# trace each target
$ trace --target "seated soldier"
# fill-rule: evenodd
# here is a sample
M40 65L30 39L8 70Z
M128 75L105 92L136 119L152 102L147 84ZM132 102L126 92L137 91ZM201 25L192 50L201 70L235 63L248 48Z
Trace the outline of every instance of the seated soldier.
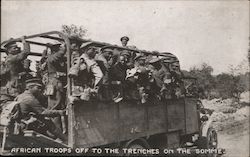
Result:
M169 65L169 69L171 74L172 79L172 83L171 84L173 89L172 96L176 98L181 98L185 96L186 91L184 85L184 83L182 79L182 74L180 68L179 61L175 61L173 62Z
M126 86L125 81L126 76L126 72L128 68L127 63L128 61L126 57L122 55L120 55L118 60L115 65L111 67L110 73L110 77L111 83L114 88L113 89L118 91L114 92L116 97L113 98L114 101L117 102L121 101L123 99L124 95L124 90ZM119 89L116 89L117 88Z
M150 66L149 67L151 75L152 73L151 82L155 85L152 85L152 89L154 89L150 91L153 92L157 94L158 96L160 95L165 97L166 99L165 92L170 88L166 88L170 85L171 81L171 77L170 74L167 69L164 66L163 67L159 58L153 58L153 59L149 61Z
M60 129L56 127L56 125L51 121L53 120L46 118L49 117L53 117L60 116L65 114L65 110L47 110L42 106L40 100L39 102L39 98L42 92L42 87L43 87L42 83L40 79L32 78L34 79L27 80L26 83L26 90L21 94L16 97L16 101L19 102L21 117L19 118L23 119L21 121L26 125L22 125L22 129L34 130L34 131L47 135L52 134L54 138L58 138L65 142L67 141L67 140L66 136L62 134ZM49 134L46 134L48 130Z
M124 50L119 54L125 57L127 61L127 65L129 69L135 68L134 67L134 61L135 53L131 52L127 50Z
M136 57L135 58L135 66L134 68L127 71L127 79L131 81L132 81L133 78L134 80L135 85L136 83L137 89L136 89L137 91L138 89L141 100L141 103L146 103L147 99L148 99L149 81L148 75L149 71L145 64L146 56L145 56L141 54Z

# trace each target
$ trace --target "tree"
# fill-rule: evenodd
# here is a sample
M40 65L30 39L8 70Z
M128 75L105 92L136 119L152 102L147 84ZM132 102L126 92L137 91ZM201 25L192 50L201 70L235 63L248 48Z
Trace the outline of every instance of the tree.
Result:
M62 25L62 32L66 34L68 36L75 36L81 38L85 37L87 34L87 29L86 29L82 26L77 26L73 24L69 25Z
M215 85L215 81L213 75L212 77L213 68L209 65L206 63L202 63L200 67L195 66L190 69L190 74L195 77L197 78L197 85L199 90L201 90L198 92L203 92L204 94L202 95L206 98L210 98L210 95L213 88L214 90Z

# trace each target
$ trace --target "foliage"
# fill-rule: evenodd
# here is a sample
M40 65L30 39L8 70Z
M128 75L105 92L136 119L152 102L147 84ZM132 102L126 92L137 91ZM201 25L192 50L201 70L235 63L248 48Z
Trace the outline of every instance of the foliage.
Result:
M215 81L213 75L212 77L213 68L209 65L207 63L203 63L200 68L195 66L190 69L190 74L195 77L197 78L197 84L200 94L201 92L201 97L205 97L209 98L210 96L210 94L215 85L214 82Z
M69 36L75 36L81 38L85 37L87 33L87 30L82 26L77 26L73 24L69 25L62 25L62 32Z
M238 68L241 66L235 66L237 67L230 66L230 73L225 73L219 74L215 76L212 75L213 69L210 65L204 63L199 67L195 66L190 69L189 74L197 78L197 85L199 90L200 88L199 92L202 98L206 98L211 99L209 98L219 97L224 99L227 98L235 98L238 102L241 93L244 91L248 91L249 89L249 79L250 73L248 72L244 74L242 74L241 68Z

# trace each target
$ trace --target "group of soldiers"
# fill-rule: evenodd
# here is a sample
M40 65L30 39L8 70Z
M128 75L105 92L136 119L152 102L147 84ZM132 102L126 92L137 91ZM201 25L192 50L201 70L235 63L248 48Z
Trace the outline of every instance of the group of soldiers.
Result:
M183 96L183 88L178 61L174 64L164 63L160 58L153 55L142 53L136 53L136 47L127 45L129 38L125 36L120 39L122 45L125 49L121 51L109 46L105 46L101 48L89 45L89 43L82 43L76 38L72 38L70 43L71 61L71 67L67 73L67 65L66 48L65 43L57 41L47 44L47 48L44 51L40 60L36 62L36 72L30 71L30 61L26 58L30 53L30 46L22 36L21 41L24 45L22 51L15 40L10 40L5 46L7 55L5 59L1 64L1 93L0 102L1 106L10 101L18 101L20 108L20 115L23 123L27 123L34 115L40 115L35 119L39 119L45 124L42 130L38 125L31 125L32 129L38 131L45 130L50 136L66 141L66 124L64 120L66 104L65 104L67 81L67 76L73 80L71 95L69 98L70 102L79 101L89 101L95 99L106 101L112 100L116 103L128 99L139 99L141 103L145 103L152 98L165 99Z
M80 100L89 101L94 96L103 101L107 100L108 101L112 100L116 103L128 99L140 99L141 103L145 103L152 98L159 98L157 99L179 97L183 96L184 91L183 84L181 80L181 74L178 60L174 63L163 63L161 59L156 55L148 54L138 51L136 47L127 45L129 38L125 36L121 38L122 47L126 49L119 50L111 46L106 46L99 49L93 46L79 45L74 54L75 54L72 58L72 66L68 73L69 77L73 78L72 94L75 98L72 100Z
M27 58L30 53L30 46L23 36L20 41L23 43L23 49L20 48L15 40L9 40L5 45L6 53L7 55L5 59L1 64L1 93L0 102L2 111L1 114L1 123L3 120L9 116L4 117L10 109L10 102L18 102L18 113L15 121L21 122L18 125L19 130L31 129L45 134L51 137L65 142L67 138L65 134L65 124L62 120L65 115L65 101L64 103L65 96L63 96L64 90L62 81L58 75L60 74L66 76L66 70L61 63L61 60L65 58L65 45L60 43L56 44L48 44L50 52L42 57L37 66L38 71L34 72L30 69L30 65L31 61ZM50 94L44 93L44 89L49 89ZM43 63L46 63L47 68L42 69ZM44 50L48 52L48 49Z

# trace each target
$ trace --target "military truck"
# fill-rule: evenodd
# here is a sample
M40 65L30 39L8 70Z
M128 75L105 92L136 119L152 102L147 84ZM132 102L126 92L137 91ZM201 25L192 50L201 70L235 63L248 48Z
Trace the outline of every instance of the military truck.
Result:
M65 102L67 106L66 127L66 132L68 139L68 143L60 143L44 135L27 129L22 135L10 131L7 126L1 126L2 153L11 152L12 148L73 148L123 148L144 149L157 148L161 149L188 148L211 148L209 149L217 148L217 133L211 124L212 120L208 118L211 114L204 109L196 94L188 91L191 85L195 85L195 78L182 76L181 78L185 84L186 90L185 96L180 98L162 99L153 99L144 104L140 103L138 99L126 99L117 103L113 101L103 101L98 99L94 99L90 101L86 101L70 102L69 99L72 95L72 79L67 76L67 84L66 88L67 94L67 101ZM31 52L29 57L38 58L42 56L42 50L48 47L47 43L54 40L66 43L67 67L67 72L71 67L71 44L73 39L58 31L50 32L26 36L25 39L31 46ZM145 54L160 58L163 64L171 65L173 61L179 63L178 57L169 52L159 53L119 46L101 42L77 38L78 42L86 47L91 46L98 48L108 47L118 52L126 50L138 54ZM1 42L1 52L4 53L4 46L8 41ZM20 38L15 38L16 42L20 42Z

